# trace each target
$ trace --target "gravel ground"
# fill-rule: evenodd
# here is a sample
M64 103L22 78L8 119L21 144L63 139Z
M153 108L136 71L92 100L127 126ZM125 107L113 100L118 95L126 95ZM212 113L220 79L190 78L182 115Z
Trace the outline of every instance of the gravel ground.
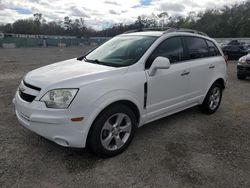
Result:
M102 187L165 187L177 188L182 187L219 187L250 187L250 104L250 80L240 81L236 79L236 62L229 62L229 82L224 94L221 106L214 115L204 115L196 107L146 125L138 130L134 140L128 149L122 154L116 157L108 159L99 159L86 151L61 147L37 135L21 126L16 119L11 102L18 84L25 73L35 68L58 61L81 55L87 48L67 48L63 49L55 48L26 48L22 49L0 49L0 170L0 187Z

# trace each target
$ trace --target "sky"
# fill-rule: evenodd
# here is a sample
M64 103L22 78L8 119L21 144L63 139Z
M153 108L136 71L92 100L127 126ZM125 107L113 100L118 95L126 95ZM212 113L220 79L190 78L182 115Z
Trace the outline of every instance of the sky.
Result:
M185 16L191 11L197 12L212 8L220 8L226 5L231 5L245 1L246 0L177 0L173 1L167 0L0 0L0 23L13 23L15 20L20 19L32 18L34 13L42 13L44 17L47 21L56 21L63 20L65 16L69 16L72 19L83 18L87 25L95 29L103 29L111 26L117 23L130 23L136 20L139 15L149 15L153 13L157 15L162 12L167 12L171 16L177 16L175 15Z

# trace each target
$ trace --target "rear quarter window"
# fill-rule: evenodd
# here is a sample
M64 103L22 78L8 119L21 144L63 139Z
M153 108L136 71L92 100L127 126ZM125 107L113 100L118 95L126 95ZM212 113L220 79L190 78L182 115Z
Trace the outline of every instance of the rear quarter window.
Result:
M212 41L206 40L208 47L209 52L209 56L220 56L221 55L220 52L216 46Z

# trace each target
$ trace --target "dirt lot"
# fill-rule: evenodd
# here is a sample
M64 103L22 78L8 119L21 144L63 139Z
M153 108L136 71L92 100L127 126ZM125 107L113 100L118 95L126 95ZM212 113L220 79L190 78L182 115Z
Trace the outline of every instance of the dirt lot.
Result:
M149 124L139 129L131 145L126 152L114 158L108 159L100 159L83 150L64 148L52 143L19 125L15 117L11 102L16 89L21 79L25 73L37 67L80 55L87 49L79 48L72 48L62 49L56 48L38 49L0 49L0 170L0 187L103 187L172 187L220 187L250 187L250 80L240 81L236 79L236 62L229 62L229 82L228 87L225 91L221 106L215 115L204 115L196 107Z

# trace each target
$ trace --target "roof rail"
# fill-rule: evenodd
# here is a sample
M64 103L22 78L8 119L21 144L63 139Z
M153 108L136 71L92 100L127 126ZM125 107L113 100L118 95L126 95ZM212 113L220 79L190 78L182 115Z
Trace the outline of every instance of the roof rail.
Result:
M142 28L131 30L129 30L123 33L124 34L136 32L151 31L165 31L171 29L171 27L152 27L150 28Z
M124 32L124 34L136 32L151 31L164 31L164 35L165 33L178 32L185 32L197 34L205 36L209 36L206 33L199 31L191 29L180 28L164 27L154 27L150 28L143 28L131 30Z
M167 30L166 29L165 33L176 32L185 32L197 34L205 36L208 36L206 33L199 31L191 29L180 28L180 29L175 28L171 28Z

